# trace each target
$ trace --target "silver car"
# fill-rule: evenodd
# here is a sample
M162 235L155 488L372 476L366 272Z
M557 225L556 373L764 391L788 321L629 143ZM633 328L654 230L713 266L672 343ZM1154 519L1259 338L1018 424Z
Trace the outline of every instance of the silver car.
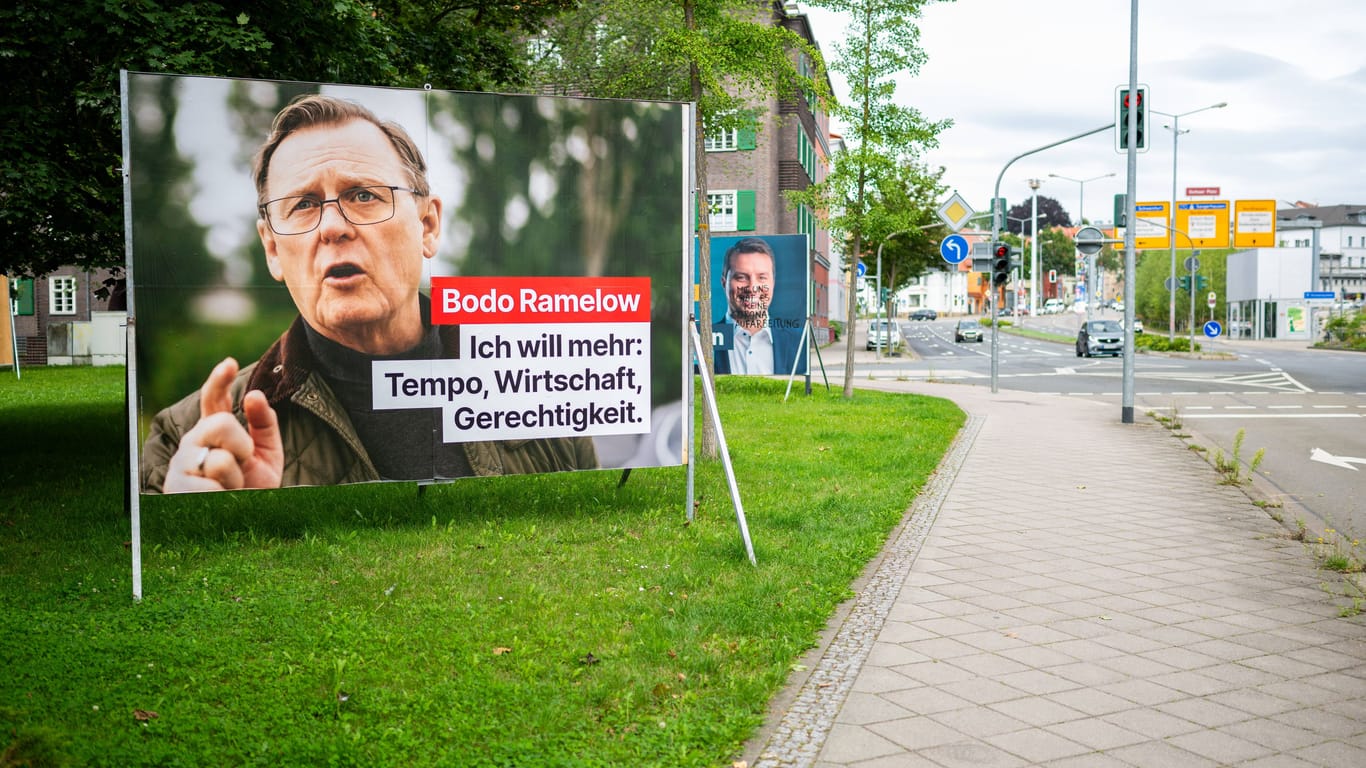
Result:
M1114 320L1090 320L1081 324L1076 341L1076 357L1089 357L1102 354L1120 356L1123 352L1123 329L1120 323Z

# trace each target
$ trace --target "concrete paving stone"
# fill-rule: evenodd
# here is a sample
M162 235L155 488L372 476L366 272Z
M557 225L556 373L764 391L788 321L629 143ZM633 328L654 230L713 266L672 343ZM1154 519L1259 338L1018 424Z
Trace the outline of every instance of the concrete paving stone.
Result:
M965 602L984 611L999 611L1018 608L1026 604L1023 600L1016 597L1000 594L987 593L983 595L965 598Z
M942 684L941 689L960 697L979 704L987 705L1018 698L1023 694L1020 690L988 678L976 677L975 678Z
M1051 700L1046 697L1027 697L998 702L990 705L991 709L1034 726L1041 727L1079 719L1086 717L1084 713Z
M1140 618L1165 626L1177 626L1199 632L1198 628L1191 626L1204 620L1195 614L1182 609L1191 603L1184 603L1171 606L1154 606L1135 609L1130 612Z
M915 641L905 644L905 647L931 660L949 660L967 656L972 656L980 654L980 650L969 644L950 637L932 637L927 639Z
M958 616L954 617L944 617L924 620L916 622L917 626L931 634L940 637L953 637L978 631L980 627Z
M1362 659L1328 647L1312 647L1301 649L1295 653L1295 657L1299 660L1316 666L1330 672L1341 672L1346 673L1356 669L1366 671L1366 665L1363 665Z
M1197 670L1216 665L1222 663L1219 659L1196 652L1182 646L1177 646L1159 651L1153 651L1139 654L1139 658L1158 663L1167 667L1182 670Z
M1247 666L1239 662L1229 662L1199 669L1200 674L1234 685L1237 689L1246 689L1254 687L1279 683L1285 679L1273 673Z
M883 693L917 688L925 685L923 681L910 678L891 669L865 665L859 673L852 687L853 691L869 693Z
M1197 633L1213 640L1222 640L1244 634L1247 630L1245 627L1225 621L1221 618L1207 618L1204 617L1182 623L1173 623L1176 628Z
M1317 766L1361 766L1366 765L1366 749L1359 745L1336 741L1332 741L1298 750L1294 754L1295 756L1304 759Z
M1075 617L1043 605L1027 605L1016 609L1007 610L1000 613L1022 623L1045 625Z
M902 643L930 638L936 635L913 621L894 620L889 617L883 624L878 633L879 640L888 643Z
M1042 728L1028 728L1023 730L988 737L983 740L989 744L1034 763L1041 763L1086 753L1093 750L1085 746L1058 734Z
M1050 672L1059 676L1077 683L1082 686L1097 687L1127 679L1127 675L1101 666L1102 662L1079 662L1072 664L1059 665L1049 669Z
M1116 759L1108 755L1094 752L1044 763L1042 768L1133 768L1130 764Z
M1322 768L1291 755L1283 754L1274 754L1269 756L1253 760L1246 763L1238 768Z
M931 747L962 741L965 735L927 716L914 716L867 726L868 730L898 745L907 750L916 751Z
M1273 715L1304 708L1303 705L1255 688L1241 688L1205 697L1210 701L1239 709L1253 715L1264 718Z
M1096 616L1065 620L1051 623L1049 628L1061 634L1057 641L1062 641L1074 639L1089 640L1096 640L1120 635L1107 623Z
M944 711L930 715L932 719L967 736L980 739L988 736L1015 731L1028 727L1027 723L980 705Z
M921 715L932 715L939 712L963 708L969 706L977 706L976 703L935 687L927 686L919 688L881 694L884 698L911 713Z
M1208 676L1198 671L1180 671L1156 676L1149 678L1152 682L1181 692L1190 697L1204 697L1236 689L1236 684Z
M999 655L1022 665L1027 668L1042 669L1067 664L1076 663L1077 659L1069 654L1064 653L1049 645L1030 645L1022 647L1010 648L999 651Z
M1224 639L1261 650L1263 654L1275 655L1291 654L1305 647L1311 647L1317 643L1306 643L1303 638L1283 636L1279 631L1269 631L1250 632Z
M1337 715L1360 722L1366 723L1366 696L1356 696L1342 701L1332 702L1322 705L1322 708Z
M982 651L995 652L1005 651L1019 648L1030 642L1021 638L1017 630L1012 629L1006 630L985 629L966 634L956 638Z
M871 731L864 727L844 724L836 724L831 729L820 751L818 759L839 764L847 764L882 756L899 754L904 751L902 746Z
M1341 701L1341 695L1322 687L1312 685L1303 681L1286 681L1262 686L1257 689L1293 702L1302 708L1311 707L1321 707Z
M1155 659L1162 659L1173 649L1165 649L1158 651L1100 659L1093 663L1129 677L1149 677L1176 672L1178 668L1161 662Z
M1028 670L1030 666L1007 657L1004 653L979 653L956 657L945 660L978 676L996 679L1003 675Z
M1260 669L1279 675L1285 679L1307 678L1321 673L1325 670L1315 665L1298 660L1298 654L1293 652L1291 656L1281 655L1265 655L1241 660L1239 663L1253 668Z
M903 753L846 764L840 764L839 768L943 768L939 764L928 758L915 753Z
M1191 645L1211 639L1207 636L1178 626L1155 626L1150 628L1137 630L1134 634L1140 637L1152 640L1160 644L1159 647L1147 649L1149 651L1156 651L1166 648L1172 648ZM1138 654L1146 651L1134 651Z
M1157 705L1155 710L1185 719L1208 728L1215 728L1249 719L1249 715L1244 711L1204 699L1194 698Z
M962 741L956 743L940 745L922 750L920 754L933 760L937 766L944 768L1017 768L1031 764L1021 758L979 741Z
M1047 644L1049 648L1071 657L1077 661L1096 661L1125 655L1127 652L1088 638L1077 638L1057 641Z
M836 718L837 723L851 725L863 725L908 717L913 714L904 708L878 695L866 693L854 692L847 697Z
M916 650L911 650L910 643L900 644L879 640L873 644L864 663L871 666L889 668L931 660L928 656Z
M1117 712L1132 708L1133 703L1127 699L1093 688L1081 688L1045 695L1047 699L1082 712L1093 717Z
M1150 741L1143 743L1111 750L1108 755L1129 765L1139 768L1211 768L1224 765L1222 762L1209 759L1183 749L1164 741Z
M905 665L895 668L895 672L904 679L910 681L914 685L930 685L941 686L948 683L972 678L973 674L950 664L934 661L926 661ZM903 687L913 687L909 685Z
M1242 738L1227 732L1216 730L1203 730L1172 737L1166 741L1170 744L1194 753L1223 765L1236 764L1272 754L1273 750L1259 743Z
M1090 718L1045 727L1049 731L1097 751L1106 751L1120 747L1148 741L1148 737L1096 718Z
M1321 707L1297 710L1277 715L1270 719L1279 722L1311 730L1328 738L1348 740L1357 740L1362 737L1366 724L1361 721L1341 716Z
M1288 752L1321 743L1327 739L1322 735L1306 729L1263 718L1222 726L1217 730L1245 740L1257 743L1277 752Z
M997 678L999 682L1020 690L1026 694L1035 695L1040 695L1075 689L1080 687L1076 682L1057 676L1041 669L1028 669L1017 673L1003 675Z
M1100 717L1102 721L1142 734L1156 740L1159 740L1200 729L1202 726L1187 719L1159 711L1156 707L1143 707L1124 711Z
M1119 682L1097 687L1096 689L1141 705L1153 705L1178 700L1188 696L1184 693L1148 680L1140 679L1127 679Z

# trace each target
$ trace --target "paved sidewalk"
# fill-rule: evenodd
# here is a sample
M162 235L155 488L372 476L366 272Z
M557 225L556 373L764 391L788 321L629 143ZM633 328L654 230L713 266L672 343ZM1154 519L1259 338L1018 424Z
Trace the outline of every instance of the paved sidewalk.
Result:
M963 385L862 380L857 386L934 395L954 400L970 417L960 438L866 577L806 676L779 700L763 733L745 751L750 766L779 767L1126 766L1366 766L1366 615L1350 615L1353 602L1341 596L1343 576L1318 569L1312 553L1237 488L1218 484L1219 476L1180 440L1140 413L1135 424L1122 424L1116 404Z

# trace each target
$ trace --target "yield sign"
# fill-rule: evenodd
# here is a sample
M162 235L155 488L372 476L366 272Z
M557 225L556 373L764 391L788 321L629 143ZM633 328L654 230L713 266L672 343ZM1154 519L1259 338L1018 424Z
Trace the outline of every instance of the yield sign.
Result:
M973 216L975 212L959 194L955 191L952 196L937 209L937 213L941 220L955 232L960 231Z
M1345 456L1336 456L1316 447L1311 450L1311 460L1317 461L1325 463L1354 471L1358 468L1351 465L1354 463L1366 464L1366 458L1351 457Z

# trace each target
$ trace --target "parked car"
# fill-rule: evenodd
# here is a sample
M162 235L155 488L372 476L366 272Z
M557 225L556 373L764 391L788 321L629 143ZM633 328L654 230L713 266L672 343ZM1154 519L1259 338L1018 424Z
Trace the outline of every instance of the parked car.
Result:
M937 312L929 308L920 308L910 311L909 320L924 320L931 321L937 319Z
M899 346L902 341L899 327L895 322L883 319L869 321L867 336L866 349L871 350L876 348L893 349Z
M955 342L973 341L981 343L984 339L983 327L978 320L971 319L963 319L958 322L955 331Z
M1123 351L1123 330L1120 323L1114 320L1090 320L1081 324L1076 341L1076 357L1089 357L1101 354L1121 355Z
M1043 314L1054 314L1061 313L1064 309L1064 304L1061 299L1055 298L1051 298L1046 300L1043 306L1042 311Z

